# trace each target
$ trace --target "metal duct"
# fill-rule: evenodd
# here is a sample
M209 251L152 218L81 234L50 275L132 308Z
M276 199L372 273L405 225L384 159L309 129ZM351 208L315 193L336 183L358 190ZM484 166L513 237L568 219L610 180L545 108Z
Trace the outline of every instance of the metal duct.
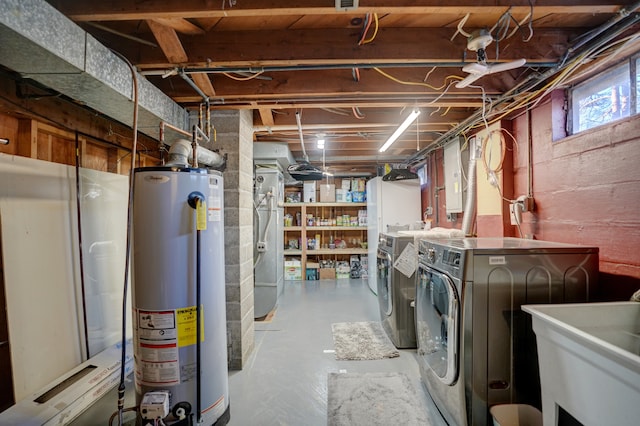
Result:
M476 214L477 188L477 181L476 170L477 160L481 154L479 144L472 144L470 147L470 153L468 165L467 180L467 187L465 205L465 209L461 229L465 236L471 236L473 230L473 226Z
M133 90L130 70L124 60L104 46L81 28L43 0L0 0L0 64L86 105L124 124L132 126L133 108L132 96ZM159 123L163 121L181 129L188 129L188 113L143 77L139 75L139 128L141 132L154 138L159 138Z
M192 144L190 141L183 139L179 139L171 144L168 155L170 156L166 166L189 166L192 155ZM198 163L214 169L219 170L225 165L225 160L223 156L204 147L198 146L197 151L197 159Z

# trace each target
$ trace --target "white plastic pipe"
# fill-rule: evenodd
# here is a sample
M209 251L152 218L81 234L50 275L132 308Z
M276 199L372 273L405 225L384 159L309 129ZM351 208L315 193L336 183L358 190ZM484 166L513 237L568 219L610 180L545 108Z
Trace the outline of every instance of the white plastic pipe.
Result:
M167 165L184 166L188 166L192 153L192 146L191 142L185 139L179 139L172 144L169 150L169 159ZM224 165L224 159L221 155L206 148L199 146L197 150L197 162L213 168L218 168Z

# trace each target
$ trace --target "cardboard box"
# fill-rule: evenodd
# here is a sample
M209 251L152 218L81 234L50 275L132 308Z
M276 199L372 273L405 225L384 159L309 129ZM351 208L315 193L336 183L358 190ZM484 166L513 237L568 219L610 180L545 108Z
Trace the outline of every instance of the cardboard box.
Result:
M341 188L346 194L346 192L351 190L351 179L343 179L341 183Z
M319 187L320 187L319 194L320 202L336 202L336 192L334 184L320 184Z
M346 202L346 193L347 191L343 189L336 189L336 202Z
M350 275L351 269L348 262L344 261L341 261L337 263L336 270L336 277L337 279L341 279L350 278Z
M289 266L284 268L284 280L290 281L293 280L302 280L302 270L301 266Z
M321 268L317 271L319 271L319 278L320 280L329 279L336 279L336 272L335 268Z
M309 182L304 182L303 185L303 202L316 202L316 181L313 181Z

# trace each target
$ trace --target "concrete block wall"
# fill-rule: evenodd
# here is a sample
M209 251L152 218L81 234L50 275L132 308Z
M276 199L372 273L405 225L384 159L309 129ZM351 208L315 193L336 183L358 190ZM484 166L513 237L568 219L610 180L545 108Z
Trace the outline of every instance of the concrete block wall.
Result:
M216 129L217 141L207 148L221 149L221 153L227 155L227 167L223 174L225 187L224 193L225 247L227 329L229 369L242 369L254 347L253 252L253 203L252 199L253 185L253 127L251 111L215 111L212 115L212 121Z

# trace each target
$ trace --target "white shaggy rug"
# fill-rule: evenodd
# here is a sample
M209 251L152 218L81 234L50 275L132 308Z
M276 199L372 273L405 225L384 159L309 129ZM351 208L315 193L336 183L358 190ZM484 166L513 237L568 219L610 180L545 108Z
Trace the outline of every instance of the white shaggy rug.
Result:
M336 360L371 360L398 357L400 354L388 337L379 322L351 322L347 323L336 323L332 324L332 328L335 351Z
M415 388L407 376L403 373L329 373L328 378L327 422L328 426L367 426L384 425L421 426L432 425L425 406L421 405Z

